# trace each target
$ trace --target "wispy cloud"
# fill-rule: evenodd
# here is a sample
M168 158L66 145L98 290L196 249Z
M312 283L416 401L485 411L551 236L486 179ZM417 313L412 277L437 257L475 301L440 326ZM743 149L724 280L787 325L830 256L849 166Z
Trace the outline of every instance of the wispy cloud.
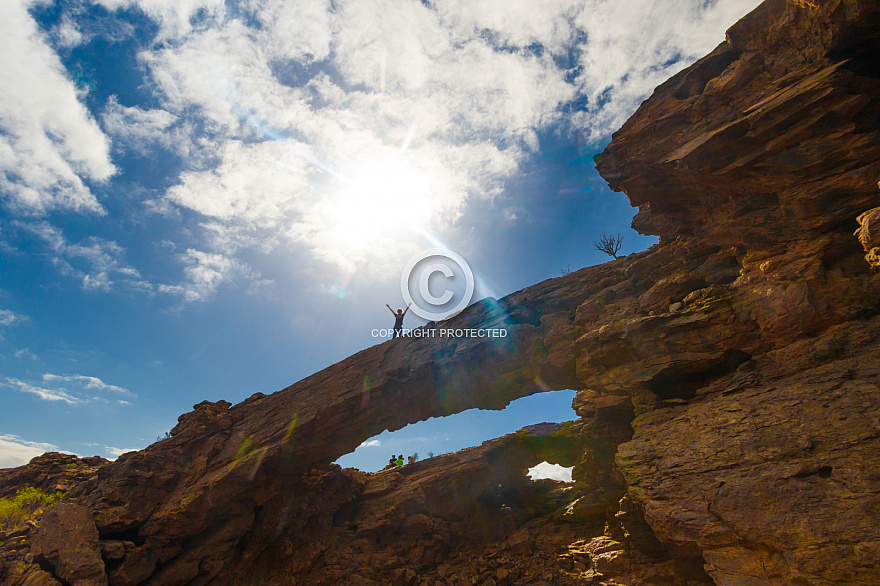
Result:
M20 466L26 464L35 457L41 455L46 452L60 451L57 445L49 443L34 442L25 440L15 435L4 434L0 436L0 468L7 468Z
M45 401L52 402L61 402L71 405L78 405L96 402L109 402L104 395L111 394L122 395L128 398L136 396L129 389L106 383L96 377L75 374L71 375L58 375L47 373L42 376L42 384L37 384L13 378L7 378L0 385L16 391L33 395ZM113 399L119 403L129 404L126 400Z
M77 25L69 16L65 16L57 26L51 31L51 37L58 46L65 48L72 48L81 45L86 38L79 29Z
M163 293L179 296L184 305L190 303L202 301L211 297L223 283L240 276L245 276L253 281L259 281L259 275L252 272L245 264L238 261L225 254L206 252L188 248L185 253L179 256L179 260L183 265L184 278L180 283L172 285L159 285L158 290Z
M111 392L121 394L127 396L133 396L133 393L127 389L118 386L105 383L100 379L96 377L74 374L76 375L66 375L44 374L42 378L44 381L52 383L61 383L65 382L78 384L84 389L96 392Z
M382 445L380 440L376 439L372 439L361 443L358 447L360 448L367 447L379 447Z
M26 214L43 214L55 209L62 209L102 214L104 211L85 181L106 181L116 172L109 156L109 142L87 110L79 101L76 88L68 76L59 58L45 42L28 10L30 2L15 0L0 4L0 77L7 81L0 86L0 190L6 207Z
M158 148L188 158L191 150L190 138L192 130L176 116L162 109L144 109L133 106L121 106L113 95L104 109L102 120L104 131L112 137L114 147L120 150L134 153L142 157L150 156Z
M14 354L15 358L18 359L27 358L32 360L37 358L35 354L31 352L29 348L24 348L17 350Z
M10 310L0 309L0 340L3 340L3 330L27 320L27 317L16 313ZM16 357L18 357L18 353L16 353Z
M84 291L107 292L120 290L150 295L163 294L178 298L182 305L205 300L211 297L223 283L234 280L248 280L254 288L268 283L258 272L233 257L238 247L236 243L224 244L224 232L218 227L212 241L219 250L211 252L189 248L182 254L171 254L181 268L181 276L176 282L155 282L146 278L126 261L126 249L115 242L92 236L78 242L70 242L64 235L61 229L46 222L32 223L17 221L10 224L14 228L36 236L45 247L45 254L62 275L78 280ZM0 310L0 327L27 319L8 310Z
M38 237L45 245L50 252L51 261L62 274L79 280L82 288L86 290L109 291L114 285L121 284L131 288L148 290L153 287L141 277L140 272L124 261L125 249L115 242L92 236L74 244L67 240L60 229L46 222L32 223L16 222L16 226Z
M51 402L64 402L72 405L83 403L83 399L74 396L70 394L64 389L55 389L36 386L17 379L6 378L4 385L18 391L31 394L36 396L43 400Z
M21 317L13 312L9 310L4 310L0 309L0 327L4 326L8 326L16 323L17 322L21 321Z

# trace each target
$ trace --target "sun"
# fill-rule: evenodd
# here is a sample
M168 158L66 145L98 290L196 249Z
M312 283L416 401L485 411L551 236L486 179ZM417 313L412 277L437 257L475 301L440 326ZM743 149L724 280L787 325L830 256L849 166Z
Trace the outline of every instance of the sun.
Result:
M363 163L354 173L344 180L341 188L322 203L322 214L327 226L328 244L343 253L364 253L385 243L389 244L425 225L431 218L437 206L432 199L433 186L430 175L418 169L402 156L392 156Z

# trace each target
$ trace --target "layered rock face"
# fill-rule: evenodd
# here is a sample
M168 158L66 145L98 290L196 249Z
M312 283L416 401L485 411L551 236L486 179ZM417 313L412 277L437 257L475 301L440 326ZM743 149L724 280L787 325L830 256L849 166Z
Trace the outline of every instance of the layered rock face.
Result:
M640 209L633 226L659 234L670 256L692 254L695 248L718 245L736 258L733 280L715 283L689 268L655 284L638 302L659 312L668 301L683 306L665 319L695 331L694 322L710 325L699 337L649 336L652 356L672 349L671 373L633 372L626 381L639 380L659 397L678 396L687 404L643 413L635 419L633 441L621 445L617 458L631 496L645 505L646 519L661 540L696 544L703 552L709 573L718 584L873 584L880 547L876 525L880 466L877 321L877 273L868 269L876 239L877 180L880 176L880 6L873 2L789 2L768 1L728 31L726 42L691 68L660 86L616 135L597 165L614 189L625 191ZM711 365L719 360L748 360L723 376L693 375L695 359ZM634 353L646 351L644 344L633 345L631 333L617 339ZM850 232L860 222L858 234L869 263ZM689 279L697 283L669 294L675 285Z
M240 404L203 403L181 418L170 438L96 469L70 489L66 508L1 543L0 581L7 584L69 582L122 584L343 583L446 584L614 583L641 584L876 584L880 541L880 271L872 267L880 189L880 6L873 0L768 0L729 31L726 40L712 53L659 87L615 136L597 162L599 173L640 208L633 227L662 237L660 244L645 252L541 283L502 299L481 301L441 327L501 327L507 338L410 338L377 345L270 396L257 394ZM466 451L375 475L340 469L330 463L385 429L471 408L498 409L520 396L555 389L575 389L578 420L561 426L537 426ZM523 470L543 460L574 467L574 484L529 483ZM55 538L59 527L75 527L85 564L71 564Z

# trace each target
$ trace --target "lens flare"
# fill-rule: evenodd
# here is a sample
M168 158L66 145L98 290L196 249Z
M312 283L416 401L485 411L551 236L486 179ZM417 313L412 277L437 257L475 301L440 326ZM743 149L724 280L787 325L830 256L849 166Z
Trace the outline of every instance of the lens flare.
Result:
M363 381L362 395L361 404L362 408L366 407L369 401L370 396L371 386L372 386L370 377L367 375L365 375Z

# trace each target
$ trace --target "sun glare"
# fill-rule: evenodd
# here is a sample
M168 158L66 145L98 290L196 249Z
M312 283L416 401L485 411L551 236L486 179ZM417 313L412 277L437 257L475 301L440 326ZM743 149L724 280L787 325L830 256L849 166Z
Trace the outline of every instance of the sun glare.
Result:
M419 171L401 157L387 159L366 164L346 181L338 192L327 200L323 211L330 229L328 235L333 246L345 252L362 252L383 242L394 240L424 224L430 219L433 209L430 180L427 174Z

